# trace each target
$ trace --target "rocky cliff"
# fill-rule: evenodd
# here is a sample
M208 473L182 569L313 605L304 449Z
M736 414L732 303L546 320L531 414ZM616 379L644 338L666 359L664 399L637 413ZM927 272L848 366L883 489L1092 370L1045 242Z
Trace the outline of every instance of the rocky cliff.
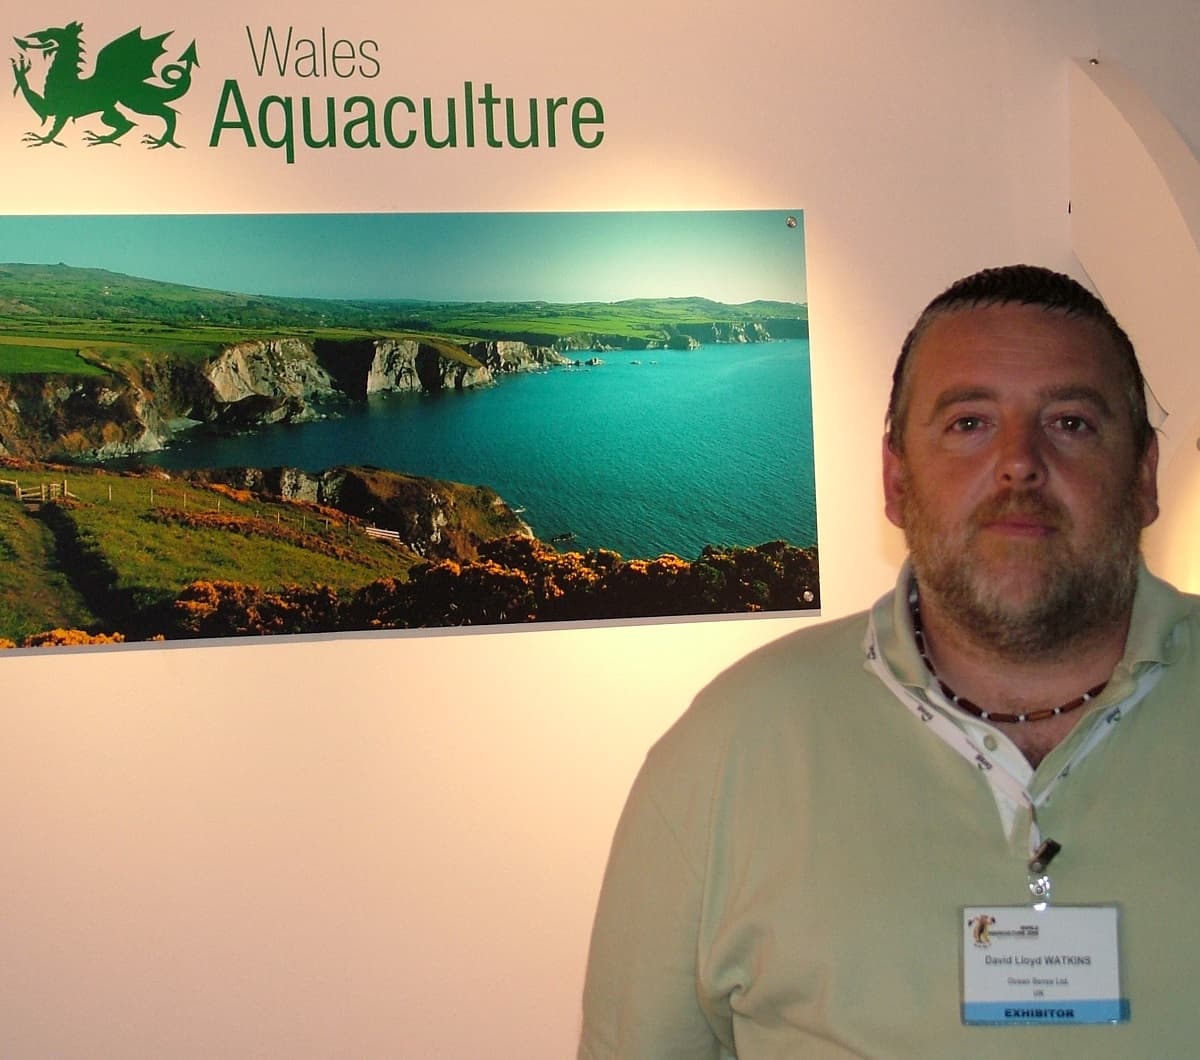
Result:
M673 330L677 334L689 337L701 344L738 344L764 342L774 337L764 324L756 322L715 322L700 324L676 324Z
M318 472L279 467L275 468L238 468L184 472L181 476L197 484L218 483L259 495L333 508L375 526L400 533L400 542L418 554L429 558L467 560L475 558L479 542L514 534L529 536L531 532L499 495L489 488L465 485L368 467L337 467Z
M366 378L366 394L390 392L419 392L434 393L446 390L459 390L494 383L494 377L489 368L473 357L451 358L433 345L414 339L395 340L386 339L373 342L374 353Z
M183 431L205 425L215 430L250 430L272 423L309 421L340 402L362 400L373 394L388 392L433 392L492 384L499 375L571 363L553 350L509 341L479 341L463 350L443 340L365 339L343 342L282 338L234 343L207 360L197 361L171 355L144 358L112 369L108 378L28 375L0 377L0 454L35 459L98 460L158 450Z
M511 340L487 340L468 343L467 352L496 375L569 365L575 363L551 345L540 345Z
M638 351L664 348L687 349L703 344L739 344L808 337L808 320L803 318L775 317L752 321L707 321L700 323L674 323L664 326L658 334L639 337L626 334L581 331L565 335L532 331L514 333L514 344L561 357L566 353L586 351Z
M211 388L211 399L215 407L236 405L247 399L265 399L278 409L290 405L298 411L291 415L271 413L263 422L273 422L284 418L295 419L313 413L313 402L338 396L331 375L318 361L310 344L296 337L272 340L241 342L225 348L203 368L203 374Z
M493 340L469 342L461 356L447 356L444 343L437 345L414 339L380 339L372 343L373 353L366 377L366 393L399 392L421 392L432 393L445 390L459 390L492 384L502 375L571 364L570 360L550 347L533 345L521 341Z
M663 340L580 333L569 336L534 335L502 340L481 338L459 345L438 337L327 339L283 337L234 343L202 361L175 355L144 355L139 361L110 367L108 378L72 376L0 376L0 454L35 459L101 460L157 450L185 431L204 426L216 431L249 431L271 423L311 421L346 401L361 401L378 393L434 393L489 385L505 375L575 364L564 351L660 348L689 349L703 343L748 343L807 335L807 321L781 318L757 322L718 322L674 325Z
M25 458L103 459L159 449L185 421L176 419L174 409L163 409L150 391L136 379L117 377L109 379L27 375L0 378L0 454Z

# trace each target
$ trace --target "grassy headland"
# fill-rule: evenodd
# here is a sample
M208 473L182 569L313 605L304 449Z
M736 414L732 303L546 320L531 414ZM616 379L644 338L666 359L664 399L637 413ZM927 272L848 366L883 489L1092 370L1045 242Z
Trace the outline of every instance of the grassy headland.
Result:
M134 640L169 630L171 603L185 586L197 581L229 581L275 590L297 585L321 585L348 592L380 578L404 579L413 565L431 556L469 559L483 540L515 532L522 524L490 490L368 469L339 469L339 484L351 509L374 508L390 518L383 526L404 534L393 539L372 537L366 530L374 522L336 506L281 497L263 484L256 490L239 488L203 474L168 476L159 471L115 473L7 460L0 464L0 637L15 640L58 625L118 631ZM431 545L418 520L405 519L414 506L403 499L415 492L436 508L439 546ZM34 496L19 500L17 487Z
M513 513L491 491L368 469L333 469L347 509L369 508L388 514L390 536L375 537L362 517L329 505L280 497L264 474L248 469L170 477L160 473L112 473L4 460L0 467L0 646L79 644L155 638L206 637L744 612L819 608L817 552L778 541L747 548L705 548L693 562L674 556L628 560L604 549L563 553L526 535ZM422 538L413 493L440 497L428 523L438 532ZM218 477L251 479L255 489L239 488Z
M218 291L128 276L99 269L10 263L0 265L0 374L111 371L135 356L149 352L205 358L229 343L264 337L301 336L311 339L409 338L439 343L448 356L462 356L461 344L474 339L516 339L579 347L596 335L611 345L664 345L681 330L707 326L740 327L771 322L793 334L807 332L807 306L799 304L759 301L734 306L699 298L639 299L613 303L483 302L424 302L400 298L389 300L336 300L274 297Z

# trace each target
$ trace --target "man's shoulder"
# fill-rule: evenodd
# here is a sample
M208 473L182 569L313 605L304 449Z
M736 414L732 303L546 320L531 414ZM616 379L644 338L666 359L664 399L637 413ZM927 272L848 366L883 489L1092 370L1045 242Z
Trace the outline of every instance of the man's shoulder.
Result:
M1161 660L1173 663L1197 663L1200 652L1200 596L1189 594L1156 576L1143 566L1139 572L1138 586L1134 601L1126 652L1128 661Z
M795 688L797 680L806 685L826 679L837 681L845 678L848 672L860 671L864 655L863 643L867 628L868 612L860 612L838 619L819 623L783 636L750 653L719 674L701 693L698 699L742 698L750 690L770 690L777 687Z
M833 701L844 699L859 681L872 681L864 666L864 638L867 626L867 613L859 613L788 634L748 654L717 676L695 698L689 708L660 741L653 756L666 757L716 754L719 758L733 745L755 744L815 713L825 713Z

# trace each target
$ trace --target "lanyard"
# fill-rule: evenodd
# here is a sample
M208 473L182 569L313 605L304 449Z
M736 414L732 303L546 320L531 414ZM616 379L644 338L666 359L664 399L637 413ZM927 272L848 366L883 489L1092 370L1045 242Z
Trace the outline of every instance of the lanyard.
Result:
M1012 802L1029 810L1031 822L1029 841L1030 854L1033 858L1043 846L1037 819L1037 808L1048 801L1060 783L1110 735L1119 721L1133 711L1156 684L1162 673L1161 665L1150 666L1138 674L1132 694L1105 712L1102 723L1094 726L1069 760L1035 798L1023 784L982 748L946 714L936 709L900 682L888 666L879 647L873 613L868 619L868 627L864 646L869 666L893 694L927 727L941 740L984 774L990 786ZM1038 866L1038 870L1043 891L1036 890L1034 881L1029 885L1037 898L1049 897L1049 878L1043 875L1045 866Z

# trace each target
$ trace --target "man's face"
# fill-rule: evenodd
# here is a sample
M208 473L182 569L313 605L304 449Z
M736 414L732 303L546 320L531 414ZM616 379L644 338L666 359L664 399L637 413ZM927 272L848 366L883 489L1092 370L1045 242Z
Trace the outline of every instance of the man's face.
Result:
M1057 654L1079 637L1126 618L1135 579L1140 529L1156 518L1156 443L1140 456L1136 451L1123 375L1110 339L1093 323L1036 307L1004 305L953 311L933 320L913 350L899 452L884 444L884 480L887 517L905 531L917 579L926 600L965 633L995 651L1022 658Z

